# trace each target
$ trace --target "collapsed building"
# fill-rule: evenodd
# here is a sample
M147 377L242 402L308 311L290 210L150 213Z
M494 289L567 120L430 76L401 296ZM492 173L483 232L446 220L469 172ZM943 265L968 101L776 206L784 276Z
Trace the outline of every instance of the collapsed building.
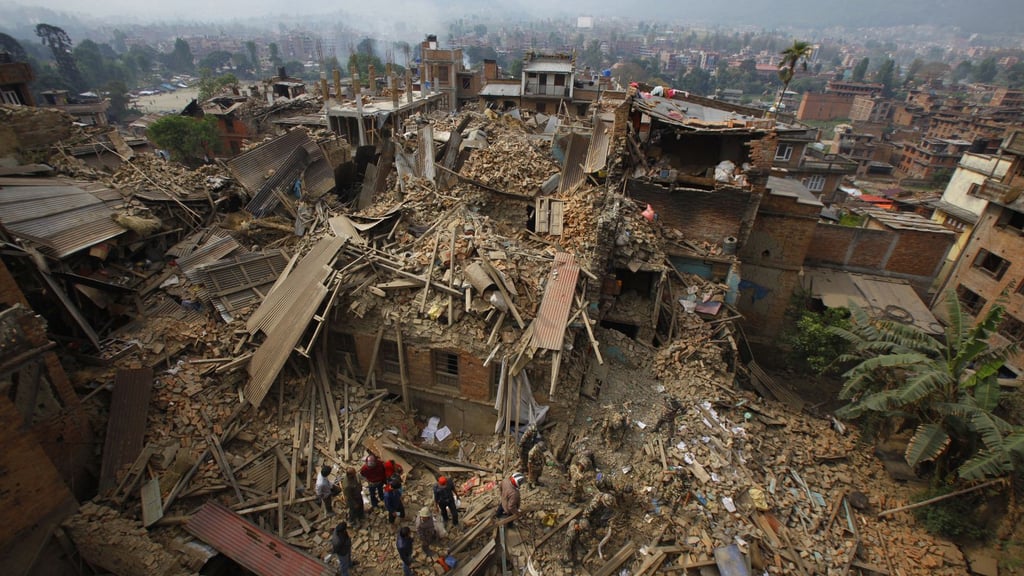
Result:
M15 335L3 372L11 409L35 428L29 437L11 411L9 465L45 454L69 493L41 495L13 471L0 478L25 497L7 501L13 522L0 545L18 552L16 573L39 571L38 556L122 574L196 572L236 564L257 574L326 573L332 520L310 496L316 469L357 467L367 451L404 464L409 511L430 503L429 488L440 473L456 479L465 526L450 534L438 572L493 574L496 565L548 574L683 571L823 573L833 570L947 574L964 570L959 552L898 520L887 524L854 508L897 506L907 493L881 485L882 466L854 449L854 438L828 419L802 413L801 399L741 356L740 331L767 339L782 329L784 308L801 286L823 206L805 184L778 171L780 141L802 139L808 130L679 91L604 91L577 114L464 109L453 116L450 86L401 85L392 74L381 91L373 71L369 88L321 85L324 123L275 121L270 137L247 140L230 160L191 171L145 154L121 154L118 167L92 168L65 152L68 134L49 140L52 167L23 166L0 180L4 243L4 323ZM526 513L513 528L492 518L497 482L520 466L516 439L528 425L539 426L549 443L548 486L523 488ZM109 400L93 417L104 431L99 467L56 451L47 418L78 428L97 399ZM396 573L393 536L381 517L355 535L354 555L370 560L366 573ZM885 267L903 260L897 233L880 230L857 235L889 239L885 263L864 263L855 271L924 284L915 274ZM561 540L574 518L594 520L579 564L563 564ZM566 65L538 60L523 78L533 92L554 85L575 98L571 80L539 80ZM278 108L222 100L202 105L203 113L263 118ZM595 506L569 506L570 463L592 462L581 491ZM72 388L41 325L75 352ZM932 555L924 570L905 559L923 549ZM833 271L851 264L821 255L817 263ZM746 378L764 397L735 385ZM438 54L436 79L449 55Z

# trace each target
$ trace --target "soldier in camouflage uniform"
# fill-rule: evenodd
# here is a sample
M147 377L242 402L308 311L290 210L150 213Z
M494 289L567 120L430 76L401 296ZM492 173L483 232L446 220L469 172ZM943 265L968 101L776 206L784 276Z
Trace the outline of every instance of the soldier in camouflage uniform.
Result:
M531 487L539 486L543 485L540 480L545 462L545 457L546 445L543 441L539 441L529 450L527 465L528 475L528 479Z
M615 495L605 492L600 492L594 495L583 511L582 517L588 521L591 526L596 526L603 525L606 519L614 513L614 507L616 503Z
M519 442L520 458L520 469L524 471L528 470L528 460L530 451L540 439L538 430L535 424L530 424L524 432Z
M584 499L586 486L593 476L594 464L594 460L592 452L588 451L583 451L575 455L570 465L569 472L572 501L579 502Z
M588 520L584 518L578 518L571 521L567 527L564 541L565 549L564 562L574 565L577 561L577 550L582 544L583 539L590 528Z
M602 423L601 433L603 439L607 445L615 451L622 445L624 438L629 426L629 421L626 415L622 413L616 413L605 418Z

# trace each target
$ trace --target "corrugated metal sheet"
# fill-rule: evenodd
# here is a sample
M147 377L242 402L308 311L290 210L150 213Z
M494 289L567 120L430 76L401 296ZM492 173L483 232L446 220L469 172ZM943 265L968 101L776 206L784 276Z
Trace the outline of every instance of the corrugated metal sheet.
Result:
M130 466L142 451L147 416L153 381L153 372L150 367L134 369L121 369L116 373L104 448L99 484L99 492L103 493L117 486L117 472L123 466Z
M115 237L125 232L124 228L114 222L111 217L124 201L118 192L98 186L89 186L91 190L56 179L43 179L40 184L29 186L5 186L0 189L0 222L15 236L38 245L41 251L50 256L60 258Z
M247 322L247 328L252 334L259 330L268 334L282 317L288 315L287 308L294 299L294 295L302 290L304 286L314 283L322 283L331 271L328 265L338 252L346 240L341 237L330 236L322 239L307 252L277 289L270 293L259 308L252 315Z
M328 288L322 284L314 283L306 286L299 293L291 293L294 297L289 303L286 320L279 323L270 333L253 355L247 369L251 377L244 390L244 398L255 407L259 406L282 368L308 326L311 319L328 293Z
M310 164L304 172L303 177L305 187L303 194L309 196L318 197L329 192L335 188L335 184L334 173L329 164L325 159L320 159Z
M613 121L601 119L596 123L590 143L585 164L584 165L584 171L589 174L600 171L606 167L609 147L612 137Z
M559 194L571 193L585 180L586 176L583 165L588 155L590 136L573 132L569 135L565 158L562 169L562 174L559 185Z
M235 157L227 162L227 166L233 177L237 180L253 195L257 194L273 170L275 173L287 160L290 154L297 148L304 146L309 140L308 132L302 128L296 128L269 142Z
M941 334L943 329L926 305L908 283L881 277L850 273L845 271L821 268L806 268L804 279L805 288L815 297L820 298L827 307L848 307L855 305L864 309L871 315L882 320L893 320L913 324L929 334Z
M304 148L300 147L291 152L273 175L260 187L246 207L249 212L258 217L265 215L276 207L280 201L280 195L289 195L294 182L299 179L307 163L308 154Z
M250 253L198 266L195 271L199 279L206 286L211 297L221 296L274 282L287 264L289 258L280 249L264 252Z
M247 521L219 503L211 500L189 519L185 527L188 532L224 554L248 570L259 576L332 576L333 570L314 558L296 549L283 540Z
M215 262L227 256L241 247L231 236L217 237L208 242L190 254L177 260L177 264L180 270L193 282L199 282L199 278L196 272L200 265Z
M580 270L574 255L564 252L558 252L555 257L545 290L534 324L532 343L535 347L553 350L561 350L571 307L573 303L576 284Z

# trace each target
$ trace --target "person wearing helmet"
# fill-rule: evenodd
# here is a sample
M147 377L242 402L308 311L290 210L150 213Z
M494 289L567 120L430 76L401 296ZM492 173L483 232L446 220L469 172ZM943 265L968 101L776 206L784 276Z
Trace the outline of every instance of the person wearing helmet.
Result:
M530 424L526 429L519 441L520 459L520 468L524 470L528 470L528 460L529 452L540 439L539 432L535 424Z
M519 514L521 501L520 490L521 485L526 481L526 476L519 472L516 472L502 481L500 487L500 493L499 504L497 514L498 518L509 516L515 517Z
M433 489L434 502L441 514L443 522L447 523L449 519L449 512L451 515L453 526L458 526L458 509L453 484L444 476L440 476Z
M563 557L563 561L574 565L577 561L577 551L581 544L583 539L590 528L589 522L586 518L572 520L568 526L565 537L565 554Z

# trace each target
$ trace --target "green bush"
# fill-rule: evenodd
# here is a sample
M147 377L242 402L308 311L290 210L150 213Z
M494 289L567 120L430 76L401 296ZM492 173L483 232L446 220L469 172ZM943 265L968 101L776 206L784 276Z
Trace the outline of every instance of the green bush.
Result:
M835 360L847 351L847 344L844 339L831 333L829 327L836 326L846 329L849 325L849 310L842 308L833 308L819 312L803 311L793 328L785 338L792 350L791 359L797 364L821 376L838 370Z

